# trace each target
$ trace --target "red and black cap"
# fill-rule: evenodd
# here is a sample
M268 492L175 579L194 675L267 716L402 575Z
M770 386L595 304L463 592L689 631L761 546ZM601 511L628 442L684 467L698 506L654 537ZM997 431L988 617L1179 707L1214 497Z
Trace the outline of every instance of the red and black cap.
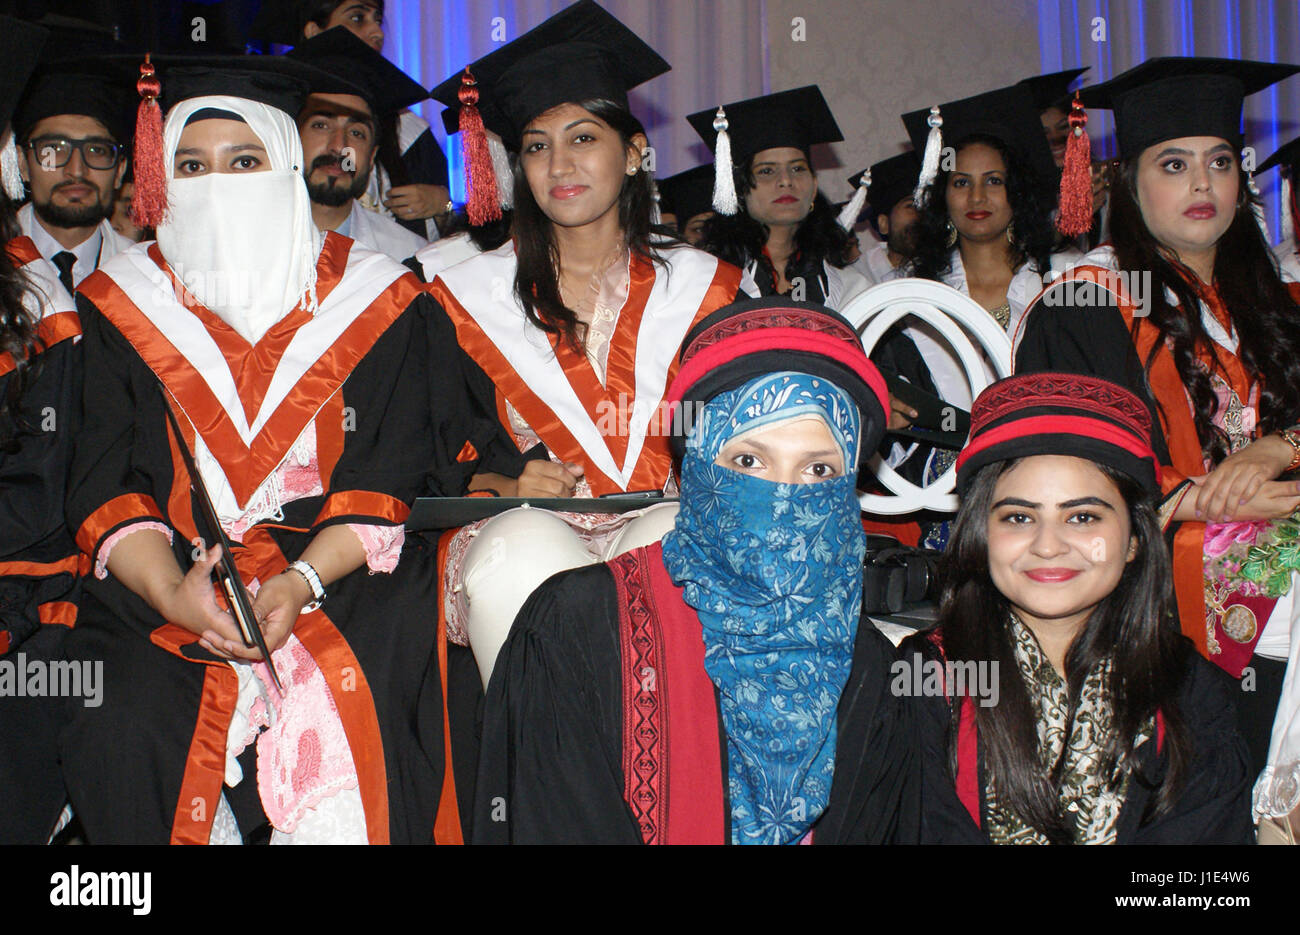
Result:
M996 382L983 391L972 405L970 440L957 458L957 493L963 494L980 468L995 462L1036 455L1068 455L1104 464L1131 477L1150 493L1160 494L1160 467L1150 444L1151 422L1148 407L1132 392L1108 381L1085 375L1043 372L1017 375Z
M1241 128L1244 97L1264 89L1300 71L1300 66L1243 60L1201 57L1160 57L1146 61L1105 82L1082 89L1080 98L1088 108L1113 109L1120 156L1128 158L1138 157L1147 147L1175 138L1197 136L1219 137L1239 148L1242 142Z
M688 332L679 353L679 370L666 397L673 409L671 447L675 457L683 457L687 437L701 408L715 397L764 374L789 371L821 376L848 394L858 405L862 421L862 452L876 449L886 427L889 399L884 379L865 353L859 337L851 324L836 312L815 303L791 301L780 295L735 302L708 315Z

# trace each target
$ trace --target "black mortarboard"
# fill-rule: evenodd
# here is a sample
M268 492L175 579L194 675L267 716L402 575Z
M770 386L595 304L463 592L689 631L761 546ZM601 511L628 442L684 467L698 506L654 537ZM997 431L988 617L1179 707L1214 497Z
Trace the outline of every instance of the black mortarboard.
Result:
M867 194L867 201L873 215L886 214L901 200L911 195L915 189L920 170L920 161L915 152L909 151L892 156L870 166L871 179ZM848 181L856 188L860 182L863 173L858 173Z
M603 98L627 108L627 91L671 69L668 63L626 26L591 0L582 0L469 66L478 87L480 102L490 102L491 107L482 109L485 125L512 146L517 146L523 129L531 119L560 104ZM457 73L433 89L432 96L446 106L457 106L463 74Z
M656 181L656 185L660 194L660 208L662 212L671 212L677 216L679 231L693 216L712 211L712 203L714 171L712 165L702 165Z
M49 32L40 27L6 15L0 15L0 57L6 64L0 76L0 135L13 116L29 79L39 60Z
M45 62L32 77L12 119L16 138L22 141L38 122L52 116L72 114L91 117L103 124L111 136L120 143L129 142L134 109L133 88L123 81L119 71L106 59L85 59L49 61Z
M1040 113L1047 108L1066 102L1067 110L1071 84L1091 66L1089 66L1029 77L1017 83L1029 92L1035 107Z
M319 4L313 0L263 0L249 30L249 38L256 41L296 47L304 38L304 30L310 14Z
M1050 193L1057 184L1057 170L1036 109L1028 89L1020 85L1013 85L938 106L943 147L956 147L972 136L986 136L997 140L1019 156L1035 175L1039 186L1045 193ZM937 163L940 154L928 151L931 109L923 109L904 114L902 119L916 152L925 154L922 160L923 168ZM927 186L932 179L932 175L922 179Z
M843 136L818 85L810 85L723 105L729 137L733 164L741 165L758 152L771 148L792 147L808 153L812 145L842 141ZM718 108L711 108L688 116L687 120L710 148L716 152L718 135L713 126Z
M1255 172L1260 173L1279 165L1290 167L1296 166L1300 161L1300 138L1296 138L1282 146L1270 156L1256 167Z
M300 43L286 57L311 64L327 76L311 87L312 93L349 94L364 97L376 116L396 113L428 97L426 90L361 39L345 28L335 27Z
M155 56L162 87L162 100L166 109L190 98L212 95L235 97L256 101L281 110L296 118L307 96L314 87L337 80L309 64L286 56L247 54L243 55L187 56Z
M1083 88L1080 99L1088 107L1113 109L1119 150L1123 158L1135 157L1151 145L1179 137L1206 136L1222 138L1240 148L1243 99L1300 71L1300 66L1230 59L1194 57L1164 57L1151 59L1103 83Z

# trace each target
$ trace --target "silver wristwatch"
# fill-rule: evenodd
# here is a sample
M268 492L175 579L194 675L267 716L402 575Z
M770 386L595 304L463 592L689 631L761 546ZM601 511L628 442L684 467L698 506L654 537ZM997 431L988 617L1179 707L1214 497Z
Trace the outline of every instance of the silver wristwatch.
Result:
M322 582L318 574L311 564L300 559L289 564L285 571L295 571L305 579L311 589L313 600L302 608L303 612L315 611L321 606L327 595Z

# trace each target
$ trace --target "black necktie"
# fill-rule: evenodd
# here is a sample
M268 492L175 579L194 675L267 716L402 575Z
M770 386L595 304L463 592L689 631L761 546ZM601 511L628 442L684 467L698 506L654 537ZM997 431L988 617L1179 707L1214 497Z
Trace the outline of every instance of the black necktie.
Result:
M70 295L74 292L74 286L72 273L77 257L70 251L61 251L52 257L52 262L59 270L59 279Z

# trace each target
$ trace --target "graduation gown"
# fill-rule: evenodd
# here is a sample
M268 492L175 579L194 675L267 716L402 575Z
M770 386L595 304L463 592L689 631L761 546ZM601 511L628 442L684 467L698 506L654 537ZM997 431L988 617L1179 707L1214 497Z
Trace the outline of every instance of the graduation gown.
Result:
M449 324L402 266L329 232L317 263L318 311L293 310L252 347L204 307L183 308L156 244L141 244L102 267L80 290L86 366L97 378L86 394L86 421L74 455L68 514L83 552L97 560L107 538L129 524L148 519L174 529L173 554L186 570L203 521L163 407L172 405L220 513L227 502L242 510L313 424L321 493L283 503L281 516L258 520L232 549L244 580L268 580L301 554L321 528L340 523L400 525L417 494L460 495L495 427L469 417ZM251 767L233 793L223 787L228 730L238 690L235 668L198 647L196 635L167 621L110 574L86 579L82 622L65 648L70 658L103 661L105 704L72 710L61 742L69 793L91 841L204 843L220 798L225 793L244 832L260 817ZM425 842L432 836L445 761L442 678L435 650L436 579L431 550L419 537L409 537L392 574L370 574L362 567L331 585L322 608L299 615L293 632L323 673L352 751L370 842Z
M1237 729L1234 697L1239 689L1228 676L1187 647L1184 675L1176 698L1191 746L1191 756L1181 793L1168 813L1144 821L1153 791L1132 777L1117 820L1115 844L1249 844L1255 842L1250 807L1253 778L1245 743ZM970 706L963 713L955 776L949 757L951 717L948 701L942 697L911 698L922 773L921 844L990 844L986 830L988 787L982 746ZM1168 770L1168 756L1163 744L1163 724L1158 724L1158 739L1145 741L1135 752L1143 775L1158 783ZM923 659L939 661L943 658L928 633L909 637L900 648L905 662L919 652Z
M6 246L9 258L28 278L24 302L36 318L40 347L28 364L35 374L20 399L18 415L27 428L19 431L10 450L0 449L0 660L20 680L31 663L45 664L59 660L65 635L76 622L81 561L63 515L73 440L77 432L82 377L79 318L51 263L41 257L28 237L17 237ZM0 692L0 788L5 789L5 807L0 810L0 843L45 843L66 798L57 760L58 699L20 695L12 685ZM0 398L6 398L18 376L12 354L0 352Z
M546 581L525 604L497 661L486 699L474 822L475 843L724 843L730 840L726 740L715 691L705 671L700 621L663 569L662 546L656 543L603 564L564 572ZM882 843L915 840L918 807L917 768L906 701L890 694L888 670L896 651L866 619L859 625L851 674L839 702L835 770L827 808L813 826L813 843Z
M531 457L551 455L583 465L593 497L618 491L663 490L671 469L664 398L677 368L677 350L692 325L718 308L749 296L754 287L739 269L695 248L680 246L662 250L663 266L631 256L629 292L610 342L606 379L603 386L585 355L528 323L512 291L517 267L513 242L443 269L426 288L454 323L458 342L471 360L469 380L479 415L495 416L508 434L507 400L542 441L527 453Z
M801 300L819 303L839 312L852 300L875 284L853 265L839 268L824 260L816 265L804 263L793 274L804 278L804 294ZM770 265L754 261L749 264L747 271L753 278L763 296L776 294L777 284Z
M1147 404L1152 422L1151 444L1161 466L1161 485L1167 495L1188 477L1205 474L1205 465L1187 394L1168 348L1159 339L1158 329L1139 312L1137 302L1114 277L1116 262L1111 247L1099 247L1037 298L1012 341L1016 372L1055 371L1090 374L1126 387ZM1252 639L1242 642L1222 627L1220 618L1207 623L1204 576L1205 523L1195 522L1172 523L1167 533L1171 546L1175 589L1182 630L1205 655L1239 677L1265 627L1258 625ZM1216 345L1222 372L1245 403L1249 379L1238 356L1222 345ZM1154 349L1150 371L1143 364ZM1202 317L1212 315L1202 302Z

